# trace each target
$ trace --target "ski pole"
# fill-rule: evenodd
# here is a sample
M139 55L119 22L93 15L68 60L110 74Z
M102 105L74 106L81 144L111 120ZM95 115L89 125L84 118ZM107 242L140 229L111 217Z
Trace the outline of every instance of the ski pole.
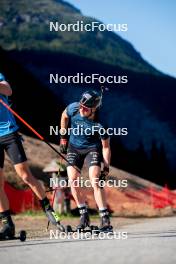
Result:
M51 149L61 157L70 165L76 169L79 173L81 172L78 168L73 165L67 160L63 154L62 154L47 141L46 141L44 137L40 134L29 124L18 114L7 104L1 99L0 98L0 103L5 107L15 116L27 127L42 141L46 143Z

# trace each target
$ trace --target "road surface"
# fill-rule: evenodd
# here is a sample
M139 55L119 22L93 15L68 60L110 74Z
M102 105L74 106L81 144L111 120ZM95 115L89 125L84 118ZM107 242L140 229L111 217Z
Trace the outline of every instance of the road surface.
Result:
M176 263L176 217L167 217L163 218L148 219L147 221L127 226L115 231L115 235L104 239L95 237L91 240L87 238L78 239L59 237L58 239L40 238L42 239L29 240L23 243L19 241L12 241L0 242L0 262L3 264L15 263L16 264L49 264L47 263L70 264L97 264L101 263L106 264L150 264L148 263L157 264L171 264Z

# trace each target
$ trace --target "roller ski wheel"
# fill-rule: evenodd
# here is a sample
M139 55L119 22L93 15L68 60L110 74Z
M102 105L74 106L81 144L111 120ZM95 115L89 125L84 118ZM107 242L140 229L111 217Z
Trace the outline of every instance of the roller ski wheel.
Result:
M92 231L91 226L77 226L76 231L76 232L83 233L92 233Z
M83 229L81 229L78 231L84 233L99 234L100 232L99 227L94 225L91 225Z
M97 236L100 232L99 227L97 226L92 225L90 226L91 230L91 233L97 234Z
M81 233L91 233L91 229L87 227L88 228L78 228L77 227L76 232Z
M20 240L22 242L26 241L26 231L25 230L21 230L19 233L19 236L3 234L0 234L0 241L15 240Z
M21 230L19 234L19 238L21 242L22 242L26 241L26 235L27 235L25 230Z
M84 227L86 228L79 227L81 228L76 227L74 230L74 227L73 229L71 225L67 225L65 228L65 233L68 233L66 234L70 233L74 234L72 233L92 233L92 231L91 227Z
M84 233L89 232L90 234L91 230L90 227L82 228L81 227L79 228L77 227L76 229L72 228L72 226L71 225L67 225L65 228L65 232L68 234L69 233L78 233L76 232L80 233Z
M69 233L73 233L73 229L72 229L71 225L67 225L65 228L65 232L68 234Z

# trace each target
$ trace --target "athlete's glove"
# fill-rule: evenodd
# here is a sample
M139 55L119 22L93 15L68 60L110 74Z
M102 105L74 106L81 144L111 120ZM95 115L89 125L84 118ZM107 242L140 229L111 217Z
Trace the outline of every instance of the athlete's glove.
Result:
M65 133L65 129L62 129L61 127L60 132L60 152L63 154L67 154L68 140L67 141L68 136L67 138L67 133Z
M61 138L60 141L60 151L62 154L66 154L67 152L68 142L67 138Z

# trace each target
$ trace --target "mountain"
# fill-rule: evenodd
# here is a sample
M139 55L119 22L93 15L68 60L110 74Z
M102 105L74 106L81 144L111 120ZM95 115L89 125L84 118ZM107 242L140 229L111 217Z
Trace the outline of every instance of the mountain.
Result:
M110 32L102 33L101 41L95 31L90 37L89 33L75 33L65 34L53 33L53 40L48 29L49 20L72 22L79 19L88 21L92 19L83 16L79 10L63 1L36 0L35 2L2 0L0 12L0 72L4 73L13 88L13 108L19 112L24 118L50 141L58 143L58 136L49 136L49 125L59 125L60 115L66 105L74 101L78 101L82 92L88 89L100 90L100 84L49 84L49 73L64 75L74 75L80 72L86 75L97 73L104 76L113 75L123 75L128 76L128 84L108 84L109 92L104 92L103 103L101 114L111 127L128 129L128 136L112 136L112 165L162 185L168 184L171 188L176 188L176 167L175 163L176 151L176 141L175 137L176 129L175 115L176 111L175 99L176 95L176 79L160 73L149 64L143 60L139 53L135 51L131 44L125 41L115 34ZM21 125L22 132L29 133L29 131Z
M142 72L159 75L162 74L144 60L139 53L135 50L131 44L112 32L95 30L94 32L60 32L49 31L49 21L69 24L70 23L76 23L78 20L84 23L90 23L96 20L89 17L85 17L78 9L69 4L64 1L54 0L38 0L29 2L26 0L1 0L0 19L0 44L3 49L8 50L45 50L57 52L60 51L74 54L113 65L119 66L124 69L128 69L133 71Z

